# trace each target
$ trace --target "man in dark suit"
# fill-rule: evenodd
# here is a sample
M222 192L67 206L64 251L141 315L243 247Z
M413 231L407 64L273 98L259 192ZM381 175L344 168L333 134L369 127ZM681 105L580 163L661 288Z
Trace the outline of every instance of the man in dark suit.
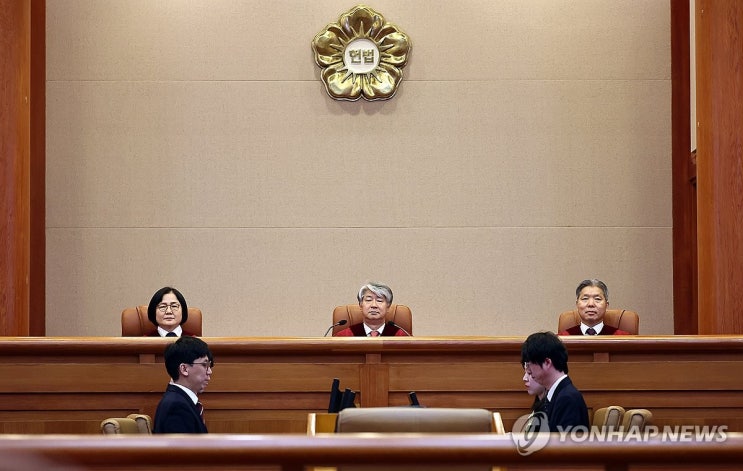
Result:
M576 307L582 323L559 333L559 335L631 335L630 333L605 324L603 322L609 302L608 299L608 288L605 283L597 279L586 279L579 284L576 290Z
M568 376L568 355L567 350L558 336L551 332L532 333L522 345L522 362L528 374L536 381L547 389L546 402L546 412L550 432L565 431L577 426L589 427L588 409L582 395L575 387Z
M213 356L205 342L197 337L181 337L166 347L164 354L165 365L168 373L172 379L158 405L155 415L153 433L208 433L203 417L203 408L198 398L207 386L211 378L213 363Z
M380 336L408 336L409 334L404 330L392 324L387 324L386 318L387 312L391 305L393 297L392 291L388 286L378 283L369 283L362 286L357 294L357 298L364 318L363 322L358 323L338 332L335 336L377 337Z

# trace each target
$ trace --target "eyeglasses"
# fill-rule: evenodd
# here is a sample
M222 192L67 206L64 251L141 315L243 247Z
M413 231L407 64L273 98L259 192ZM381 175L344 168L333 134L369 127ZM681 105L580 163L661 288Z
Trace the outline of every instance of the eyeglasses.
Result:
M204 367L205 369L209 369L214 367L214 362L212 361L206 361L202 362L197 362L189 363L193 366L194 365L200 365Z
M167 304L164 303L157 306L157 309L162 312L167 312L167 311L169 307L173 312L179 311L181 309L181 305L179 303L175 303Z

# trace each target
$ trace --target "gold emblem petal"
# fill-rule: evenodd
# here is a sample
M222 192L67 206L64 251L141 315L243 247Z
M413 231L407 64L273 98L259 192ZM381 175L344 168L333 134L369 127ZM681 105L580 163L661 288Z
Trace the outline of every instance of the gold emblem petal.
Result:
M403 67L406 63L410 47L408 38L403 32L396 31L383 37L385 39L380 43L381 61L389 64L393 64L399 67Z
M343 61L343 51L348 39L341 28L336 24L330 24L314 38L312 45L315 55L315 61L321 67L326 67L339 62Z
M362 36L366 35L373 36L369 32L373 32L379 30L385 23L383 16L379 14L369 7L364 5L358 5L345 14L339 19L339 23L343 28L346 33L350 36Z
M355 101L361 96L361 81L359 77L347 71L341 63L340 68L333 66L328 67L323 71L322 76L328 94L335 99L341 99Z
M369 100L378 100L391 98L396 92L398 83L402 80L402 71L395 66L383 63L380 63L374 74L369 74L363 78L363 97Z
M316 64L323 69L321 76L328 94L334 99L354 101L363 96L367 101L388 99L394 96L403 76L401 68L405 66L411 49L409 38L393 24L386 23L383 16L366 5L358 5L340 16L337 23L327 25L325 29L316 35L312 43Z

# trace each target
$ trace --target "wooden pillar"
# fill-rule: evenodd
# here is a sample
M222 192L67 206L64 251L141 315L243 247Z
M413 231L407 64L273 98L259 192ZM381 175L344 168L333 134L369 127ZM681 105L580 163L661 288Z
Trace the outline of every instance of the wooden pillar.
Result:
M31 0L31 29L30 68L31 72L30 83L31 90L30 115L30 207L29 314L29 336L45 336L46 280L45 264L46 260L46 190L46 161L45 157L46 145L46 6L46 0Z
M3 85L0 90L0 209L0 335L8 336L44 335L45 245L44 210L45 124L45 2L33 0L0 0L0 78Z
M377 353L367 353L365 364L361 366L360 373L360 388L362 392L360 400L361 407L385 407L389 405L389 366L381 361L381 354Z
M674 333L691 335L698 333L697 276L696 191L696 173L695 158L691 151L690 94L690 7L689 0L671 0L671 62L672 84L671 111L672 127L672 188L673 220L673 287L674 309Z
M697 118L697 154L698 268L699 334L743 334L743 3L739 0L696 0Z

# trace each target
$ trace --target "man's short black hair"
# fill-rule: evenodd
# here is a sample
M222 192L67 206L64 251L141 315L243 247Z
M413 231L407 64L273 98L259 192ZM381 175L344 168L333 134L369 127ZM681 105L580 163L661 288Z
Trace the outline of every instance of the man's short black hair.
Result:
M185 336L179 338L165 348L164 355L164 359L167 372L174 381L178 380L179 376L179 368L181 364L193 364L194 361L205 356L213 363L213 356L206 343L202 339L195 337Z
M521 358L522 364L531 363L542 365L547 358L550 358L556 370L568 374L568 353L566 348L558 336L551 332L538 332L528 336L521 349Z

